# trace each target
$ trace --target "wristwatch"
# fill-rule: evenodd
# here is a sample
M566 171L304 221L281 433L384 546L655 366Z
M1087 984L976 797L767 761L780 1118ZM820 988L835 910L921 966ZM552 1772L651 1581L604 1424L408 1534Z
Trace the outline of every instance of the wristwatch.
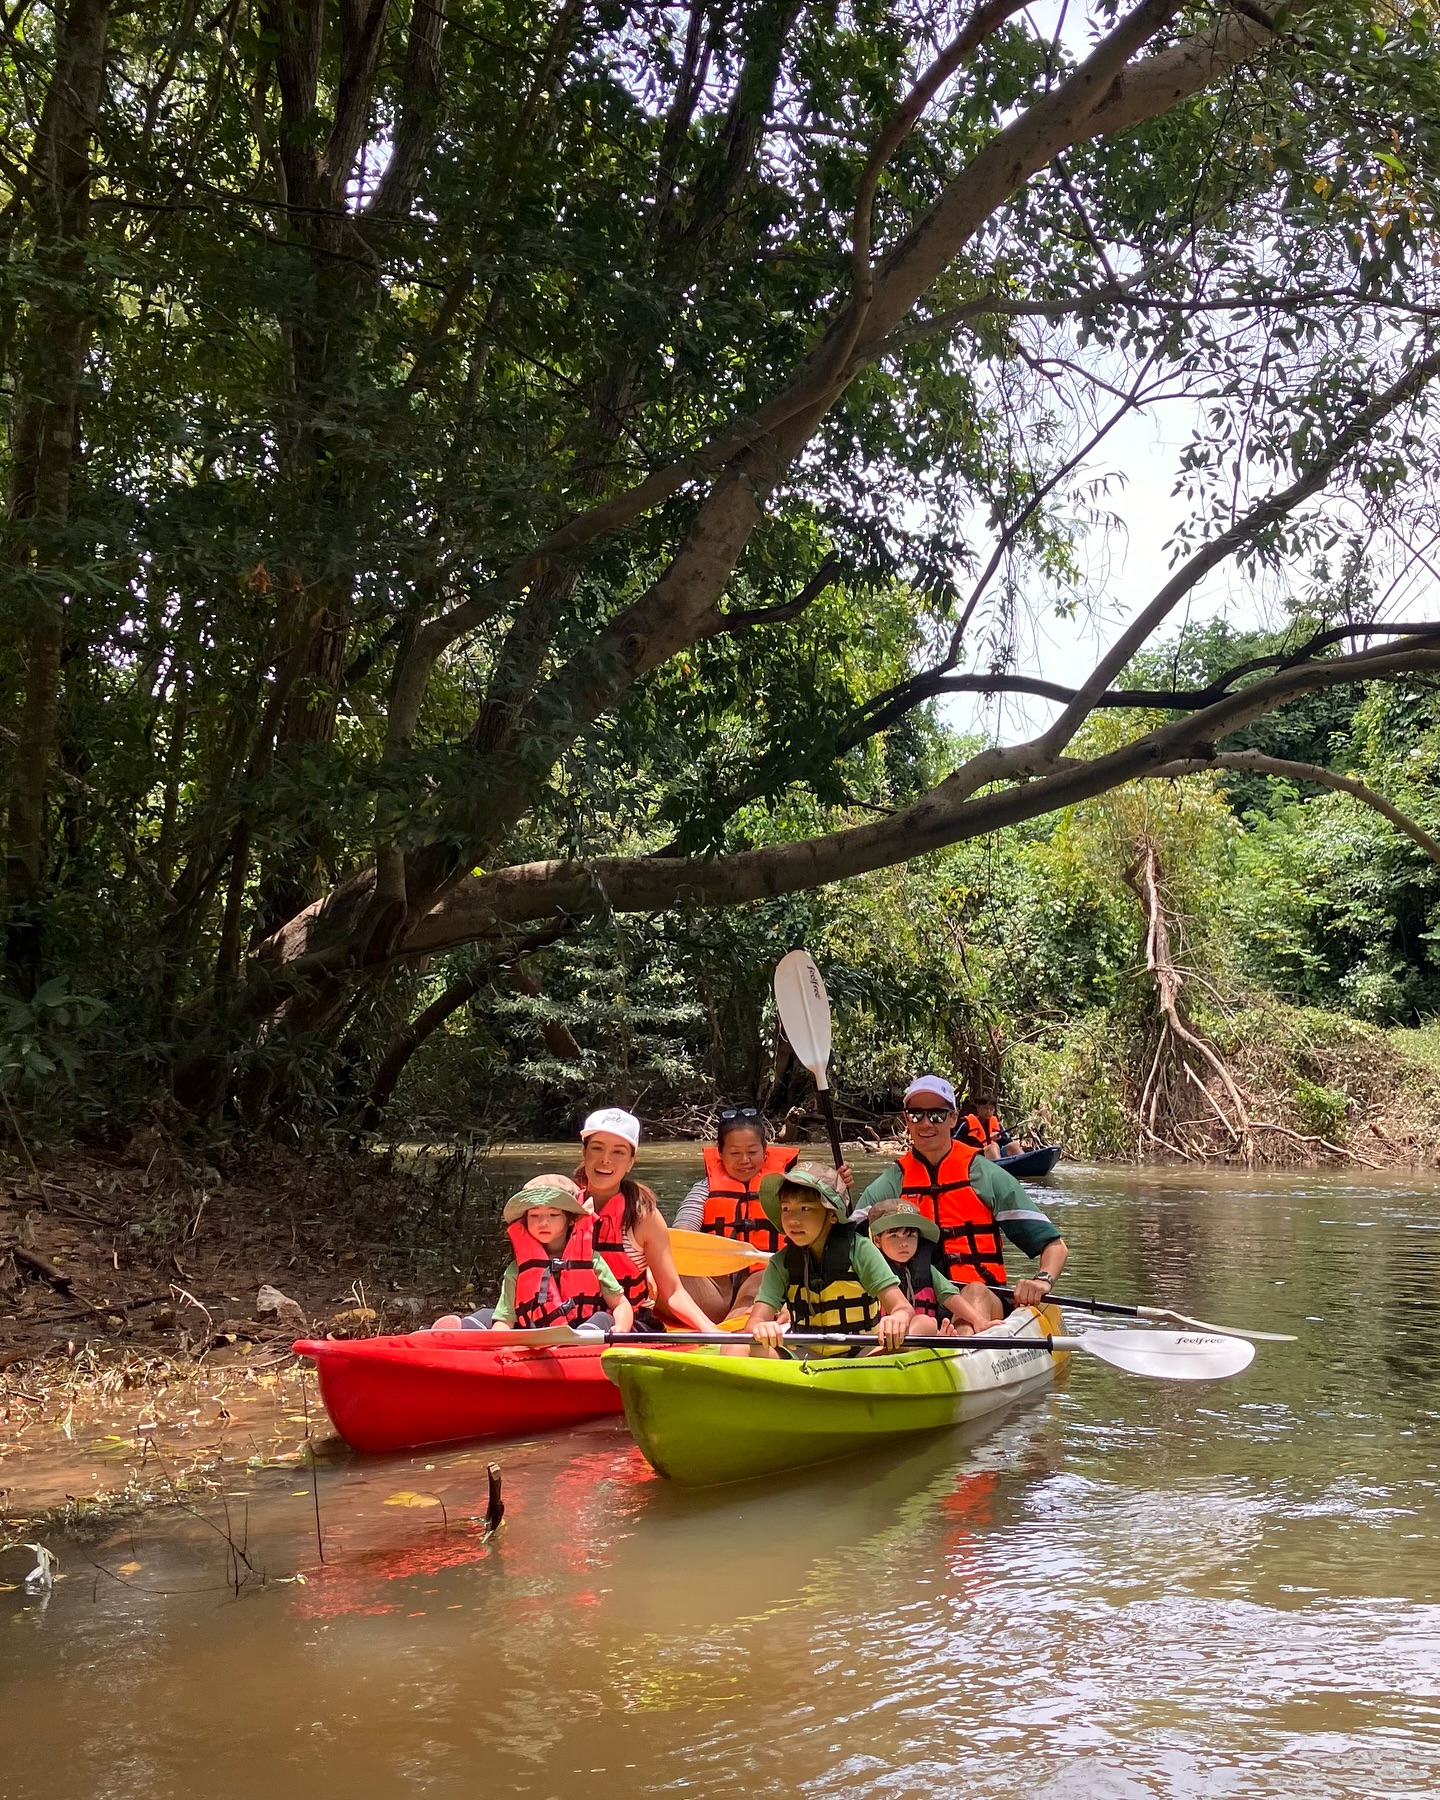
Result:
M1041 1271L1031 1279L1037 1282L1043 1282L1049 1287L1053 1287L1054 1283L1055 1277L1046 1271Z

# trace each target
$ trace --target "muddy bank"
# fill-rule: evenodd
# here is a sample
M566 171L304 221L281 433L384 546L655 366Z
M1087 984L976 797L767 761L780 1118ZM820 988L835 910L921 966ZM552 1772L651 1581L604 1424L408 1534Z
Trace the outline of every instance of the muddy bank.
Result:
M0 1162L0 1520L66 1507L73 1516L94 1505L163 1500L253 1456L296 1458L304 1444L307 1404L321 1436L329 1433L312 1379L305 1382L289 1349L294 1337L408 1330L485 1289L500 1260L491 1184L471 1158L444 1153L425 1162L422 1181L379 1155L325 1159L261 1147L211 1159L143 1138L127 1156L41 1152Z

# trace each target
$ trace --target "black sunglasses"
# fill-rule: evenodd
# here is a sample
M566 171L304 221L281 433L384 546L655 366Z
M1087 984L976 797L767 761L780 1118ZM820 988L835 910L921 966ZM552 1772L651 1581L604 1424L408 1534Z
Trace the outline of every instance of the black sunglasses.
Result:
M752 1106L721 1108L718 1113L718 1119L722 1122L727 1122L739 1119L758 1119L760 1115L759 1109Z
M907 1108L903 1109L905 1118L913 1123L926 1122L939 1125L952 1116L952 1109L947 1107L937 1108Z

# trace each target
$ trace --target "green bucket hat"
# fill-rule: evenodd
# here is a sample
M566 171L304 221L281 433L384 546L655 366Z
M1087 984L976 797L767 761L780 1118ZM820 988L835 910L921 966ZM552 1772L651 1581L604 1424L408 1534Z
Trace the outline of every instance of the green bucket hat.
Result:
M546 1174L534 1178L506 1202L503 1213L503 1222L508 1225L520 1219L530 1208L544 1206L557 1208L578 1217L587 1211L576 1185L570 1178L559 1174Z
M885 1231L897 1229L913 1229L933 1243L939 1243L941 1234L937 1225L908 1200L897 1199L889 1202L881 1202L874 1208L868 1221L868 1230L872 1241Z
M848 1204L839 1189L835 1170L831 1167L808 1163L798 1165L787 1171L769 1174L762 1179L759 1190L760 1204L766 1216L777 1229L781 1229L779 1195L781 1187L788 1184L812 1190L820 1201L843 1223L848 1216Z

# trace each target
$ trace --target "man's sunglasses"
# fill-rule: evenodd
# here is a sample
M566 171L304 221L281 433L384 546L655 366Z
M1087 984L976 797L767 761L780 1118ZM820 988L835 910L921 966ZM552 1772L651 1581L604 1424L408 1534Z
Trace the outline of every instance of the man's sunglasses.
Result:
M952 1116L952 1109L947 1107L935 1108L913 1108L905 1107L903 1116L911 1122L920 1123L941 1124Z
M760 1115L759 1109L752 1106L721 1108L718 1113L718 1118L722 1123L738 1119L758 1119Z

